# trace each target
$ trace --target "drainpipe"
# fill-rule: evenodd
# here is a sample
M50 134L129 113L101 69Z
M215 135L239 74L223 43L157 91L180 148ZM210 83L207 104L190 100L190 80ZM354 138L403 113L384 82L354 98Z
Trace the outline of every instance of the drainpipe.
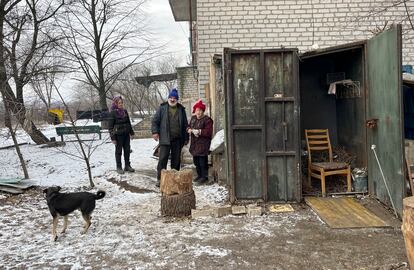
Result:
M195 62L193 52L193 23L192 4L192 0L189 0L189 6L190 24L190 48L191 62L193 68L195 66ZM196 79L197 79L197 71L193 69L193 78ZM200 87L198 84L197 89L198 87L198 93L200 99L201 95Z
M189 12L190 20L189 24L190 28L190 48L191 62L194 67L193 50L193 37L192 30L193 32L192 21L192 0L189 0Z

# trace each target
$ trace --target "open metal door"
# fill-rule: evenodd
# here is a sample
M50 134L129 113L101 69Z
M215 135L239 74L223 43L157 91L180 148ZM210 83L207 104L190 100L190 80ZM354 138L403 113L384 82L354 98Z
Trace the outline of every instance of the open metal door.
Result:
M379 200L391 206L392 204L382 177L380 169L371 146L376 145L375 149L389 188L392 200L397 210L401 216L403 204L402 202L405 192L404 148L403 131L403 122L401 84L402 77L401 72L401 51L402 47L401 42L401 25L397 25L367 41L367 48L366 52L368 88L367 99L367 120L372 120L371 123L376 123L376 125L372 125L367 129L369 184L370 192L376 195Z
M226 153L229 183L231 187L231 201L239 199L262 199L266 201L299 201L301 196L300 192L299 139L298 62L297 49L256 50L246 50L240 51L224 49L225 103L226 122L225 126L226 140Z

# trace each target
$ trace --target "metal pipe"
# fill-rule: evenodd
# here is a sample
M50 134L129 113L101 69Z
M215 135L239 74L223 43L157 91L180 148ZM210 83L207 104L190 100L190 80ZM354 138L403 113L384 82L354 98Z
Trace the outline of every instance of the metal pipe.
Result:
M398 219L398 215L394 205L393 199L392 199L389 188L388 187L387 182L386 180L381 166L376 152L375 149L376 149L376 145L372 144L374 145L371 145L371 148L373 151L377 162L383 179L386 189L392 205L395 215Z

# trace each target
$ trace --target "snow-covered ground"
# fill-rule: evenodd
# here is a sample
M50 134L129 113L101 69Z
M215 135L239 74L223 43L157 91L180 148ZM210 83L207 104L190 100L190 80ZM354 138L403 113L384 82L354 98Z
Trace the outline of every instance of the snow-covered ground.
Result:
M71 224L65 236L61 237L57 243L50 243L51 218L45 201L40 197L31 199L19 216L9 222L0 224L1 233L0 238L3 243L7 242L8 246L1 245L0 254L7 257L0 258L0 269L3 261L5 266L26 267L39 267L48 266L53 268L64 265L70 265L75 268L82 268L82 257L94 250L100 250L103 256L109 252L123 260L138 252L144 254L146 258L158 258L156 247L148 241L148 237L143 231L142 224L153 233L164 230L165 224L159 213L160 199L159 189L155 185L157 160L151 156L156 143L153 139L131 140L131 165L136 169L136 173L116 174L115 167L114 146L105 132L101 141L95 135L79 135L84 139L95 139L90 142L93 152L91 160L92 172L96 186L91 191L84 161L76 156L80 156L77 142L69 142L74 136L65 136L66 145L62 147L43 148L32 143L29 137L21 131L17 131L19 143L30 143L20 146L27 164L30 178L41 188L56 185L62 186L64 192L87 190L95 193L99 188L107 192L106 197L98 203L93 215L93 224L87 236L79 236L82 221L79 213L74 213L69 220ZM228 193L224 187L215 184L196 188L197 207L221 205L226 204ZM13 178L22 176L20 164L14 148L0 150L0 178ZM223 256L227 251L203 247L194 251L195 255L204 253L212 255ZM41 126L42 132L48 137L56 137L55 126ZM195 229L184 222L170 225L171 235L183 226L190 230ZM11 138L4 136L8 130L1 130L0 145L5 146L12 144ZM124 181L128 185L144 189L143 193L130 192L119 184ZM4 213L11 210L12 205L0 205L0 211ZM4 199L8 195L0 195L0 199ZM81 126L89 123L81 121ZM10 234L3 233L11 229ZM182 234L187 234L184 230Z
M156 185L156 160L151 156L156 143L151 139L132 140L131 164L137 172L119 175L115 172L114 145L108 140L108 134L104 134L102 140L92 141L96 147L91 159L95 188L90 190L84 162L67 154L78 155L76 143L68 142L65 147L45 148L32 144L20 146L27 164L30 177L40 186L19 196L0 195L0 269L357 269L377 269L381 266L399 263L405 260L405 252L400 247L404 245L401 235L392 230L361 230L356 233L344 230L333 231L326 227L314 213L305 207L295 206L296 211L291 213L269 214L254 218L246 216L227 216L222 218L188 219L163 218L160 214L160 193ZM52 219L40 188L59 184L65 192L84 190L95 192L99 189L105 190L107 194L102 200L98 200L92 216L92 224L87 234L81 235L83 221L78 210L69 216L69 226L65 234L60 235L56 242L51 241ZM214 185L195 186L196 208L211 207L228 204L228 190L222 186ZM15 150L0 150L0 178L22 176ZM56 137L54 126L45 126L41 128L47 137ZM11 139L0 136L0 146L11 145ZM19 131L19 142L31 142L28 137ZM135 192L127 187L135 187L143 192ZM92 135L81 135L84 139ZM65 136L65 140L70 140L70 136ZM62 225L60 220L58 232ZM374 250L366 245L372 245Z

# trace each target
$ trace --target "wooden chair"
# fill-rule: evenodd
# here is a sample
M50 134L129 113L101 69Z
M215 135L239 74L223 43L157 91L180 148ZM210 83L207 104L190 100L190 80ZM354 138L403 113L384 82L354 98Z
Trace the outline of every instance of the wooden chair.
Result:
M322 196L325 197L326 195L326 187L325 180L326 176L337 175L347 175L347 192L351 192L351 174L350 167L347 163L341 162L333 162L332 148L329 137L329 133L327 129L311 129L309 130L305 130L305 134L307 146L308 154L308 178L309 186L311 183L311 177L313 177L321 180ZM329 161L325 162L312 162L312 151L328 151L329 155Z

